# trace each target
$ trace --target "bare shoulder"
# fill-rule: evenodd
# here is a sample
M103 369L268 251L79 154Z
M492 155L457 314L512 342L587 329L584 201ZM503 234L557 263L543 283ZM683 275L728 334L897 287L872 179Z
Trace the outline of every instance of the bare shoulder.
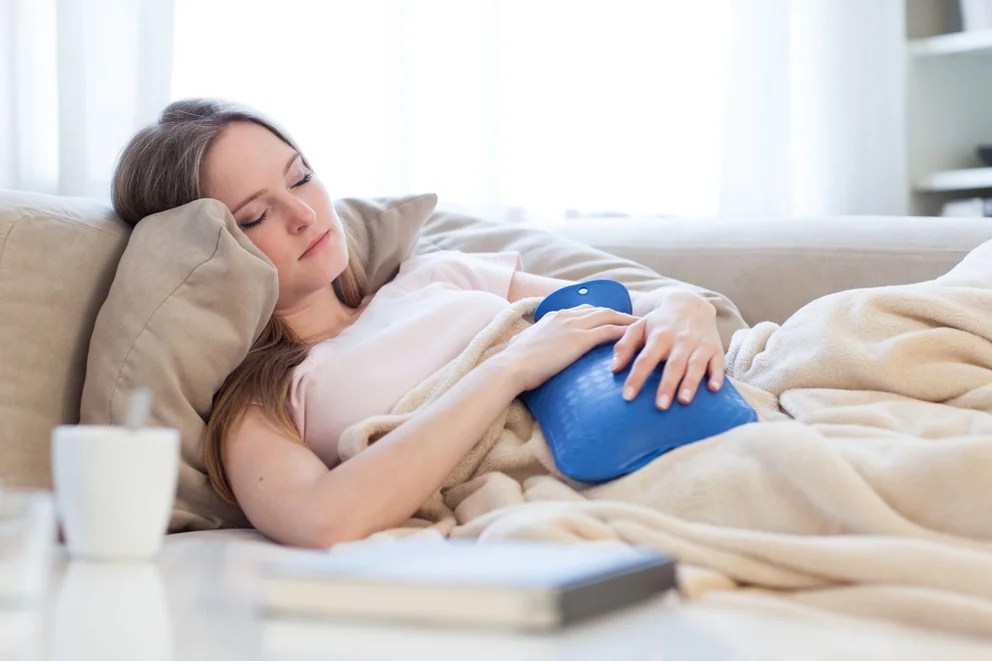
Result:
M260 406L249 406L241 415L233 426L231 434L224 446L224 463L233 482L236 474L244 475L248 474L263 473L266 466L277 468L286 465L298 468L295 464L302 462L309 464L311 459L317 462L320 468L327 470L322 461L296 437L287 434L266 417Z
M282 543L305 546L314 546L319 542L320 526L306 513L315 487L329 471L320 458L297 438L288 435L267 419L259 407L253 406L245 410L239 418L225 444L224 453L225 470L237 501L252 524L268 536Z
M281 440L298 444L298 439L287 434L281 430L265 416L263 409L257 405L250 405L240 414L233 425L227 443L227 447L253 444L262 439L267 439L268 441Z

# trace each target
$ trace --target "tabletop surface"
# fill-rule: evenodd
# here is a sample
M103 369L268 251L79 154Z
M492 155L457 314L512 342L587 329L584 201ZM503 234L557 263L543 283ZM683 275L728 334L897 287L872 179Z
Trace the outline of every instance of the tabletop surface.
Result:
M692 659L696 660L835 659L992 659L992 641L950 636L887 624L830 615L789 616L704 600L685 604L670 595L551 634L533 634L493 631L279 619L267 616L259 610L258 563L301 553L271 543L253 531L169 535L155 563L101 563L70 561L60 547L53 563L47 599L33 627L25 625L25 614L0 610L0 659L126 660L327 659L513 659Z

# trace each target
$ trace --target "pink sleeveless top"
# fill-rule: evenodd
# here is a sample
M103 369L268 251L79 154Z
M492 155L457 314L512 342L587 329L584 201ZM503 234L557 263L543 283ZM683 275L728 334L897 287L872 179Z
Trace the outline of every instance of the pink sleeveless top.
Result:
M402 264L396 277L376 293L356 321L337 336L316 344L302 363L295 368L291 382L288 409L304 441L330 469L339 463L337 444L343 429L369 416L388 413L405 393L459 354L498 313L508 307L507 295L513 274L521 266L518 252L484 253L464 253L456 251L441 251L413 257Z

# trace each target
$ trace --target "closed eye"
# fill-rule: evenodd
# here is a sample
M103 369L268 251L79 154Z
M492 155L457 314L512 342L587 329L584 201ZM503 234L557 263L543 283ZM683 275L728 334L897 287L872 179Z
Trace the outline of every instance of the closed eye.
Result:
M258 218L253 221L241 224L240 226L243 230L247 230L260 224L264 220L267 215L267 211L264 211Z
M240 227L245 230L258 226L266 217L268 212L266 211L261 214L258 218L252 221L241 224ZM308 183L313 179L313 172L307 172L299 181L292 185L292 188L296 188L304 185Z

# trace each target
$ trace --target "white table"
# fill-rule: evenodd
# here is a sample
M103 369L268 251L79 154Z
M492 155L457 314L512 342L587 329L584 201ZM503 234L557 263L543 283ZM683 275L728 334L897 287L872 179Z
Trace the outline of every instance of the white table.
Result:
M532 635L472 630L450 630L269 619L257 611L257 563L297 552L269 542L251 530L170 535L156 563L122 564L69 562L61 548L53 565L49 594L37 632L14 635L0 623L0 659L111 660L222 660L359 658L364 659L529 659L606 660L633 659L753 660L780 659L992 659L992 641L945 636L891 625L836 617L786 617L715 606L704 602L680 603L670 596L554 634Z

